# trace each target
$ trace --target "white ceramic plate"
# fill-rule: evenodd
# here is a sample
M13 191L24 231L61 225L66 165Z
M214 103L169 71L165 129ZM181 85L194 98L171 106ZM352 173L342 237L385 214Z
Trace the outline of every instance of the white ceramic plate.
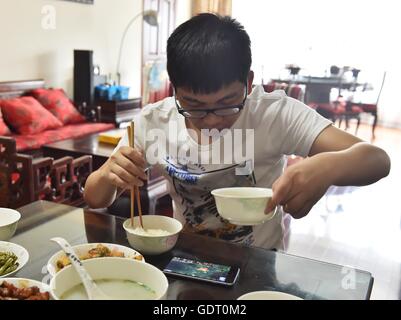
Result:
M294 295L276 291L256 291L254 292L250 292L239 297L238 300L304 300Z
M77 255L79 257L87 254L90 249L96 248L96 246L100 244L112 250L114 249L124 253L124 257L130 259L134 259L138 256L142 256L142 262L145 262L144 256L137 251L131 248L124 246L116 244L102 243L90 243L88 244L84 244L73 246L72 247ZM60 250L52 256L49 260L47 264L47 269L50 275L53 276L57 273L57 261L66 254L61 250Z
M0 241L0 252L11 252L15 254L18 258L17 263L18 261L19 265L17 269L10 273L0 276L0 278L9 277L13 275L23 268L24 264L25 266L29 259L29 254L27 250L23 247L19 245L9 242Z
M50 293L50 287L46 284L45 283L30 279L20 278L3 278L1 279L0 280L0 285L5 281L12 284L18 288L26 288L35 286L38 287L41 293L48 292ZM51 295L48 297L51 298Z

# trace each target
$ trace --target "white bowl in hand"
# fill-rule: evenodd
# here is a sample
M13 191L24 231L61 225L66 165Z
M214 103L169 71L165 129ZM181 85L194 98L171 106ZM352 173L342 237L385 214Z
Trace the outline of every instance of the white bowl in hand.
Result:
M183 227L180 221L170 217L158 215L142 215L145 232L141 229L137 229L140 226L139 217L134 217L134 227L131 226L131 219L126 220L123 225L127 235L128 241L130 243L131 247L143 254L148 255L155 255L164 253L172 249L175 245L178 239L179 234Z
M18 221L20 220L21 216L19 212L15 210L7 208L0 208L0 241L6 241L10 240L15 233L16 229L17 229Z
M273 218L277 209L275 209L267 214L265 214L265 210L268 203L271 200L273 193L272 189L247 187L237 187L233 188L228 188L216 189L211 192L215 199L217 210L220 215L231 223L237 225L256 225L261 224Z

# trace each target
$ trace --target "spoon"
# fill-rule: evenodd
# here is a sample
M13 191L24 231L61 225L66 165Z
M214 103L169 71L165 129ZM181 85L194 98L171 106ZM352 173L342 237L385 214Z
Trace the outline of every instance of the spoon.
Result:
M71 263L77 272L82 282L88 296L89 300L111 300L111 298L101 291L87 271L84 267L81 260L77 256L74 252L70 244L64 239L59 237L56 237L49 240L56 242L62 249L65 253L69 259Z

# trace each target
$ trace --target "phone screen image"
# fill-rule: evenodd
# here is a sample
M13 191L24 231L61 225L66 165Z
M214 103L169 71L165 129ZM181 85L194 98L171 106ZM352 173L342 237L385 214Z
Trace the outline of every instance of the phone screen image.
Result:
M184 258L174 257L166 267L163 272L176 274L185 276L193 278L208 280L213 282L224 283L233 281L232 276L232 267L228 266L204 262L196 261ZM237 274L233 275L236 277Z

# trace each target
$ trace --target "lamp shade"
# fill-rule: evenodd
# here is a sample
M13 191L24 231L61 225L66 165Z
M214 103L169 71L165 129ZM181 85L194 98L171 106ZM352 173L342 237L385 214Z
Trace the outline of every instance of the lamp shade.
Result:
M152 26L158 26L158 15L156 11L154 10L147 10L143 12L143 20L147 23Z

